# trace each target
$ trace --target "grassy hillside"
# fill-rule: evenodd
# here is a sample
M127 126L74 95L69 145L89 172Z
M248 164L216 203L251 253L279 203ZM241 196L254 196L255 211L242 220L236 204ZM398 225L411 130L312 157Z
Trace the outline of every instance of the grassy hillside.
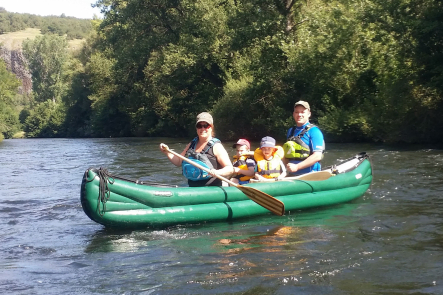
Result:
M22 42L27 39L33 39L37 36L42 35L40 29L32 28L27 28L27 29L20 31L3 34L0 35L0 44L6 48L10 50L16 50L21 48ZM75 39L68 41L70 51L71 50L74 51L78 49L82 46L84 39Z
M36 36L41 35L40 30L40 29L31 28L27 28L27 29L20 31L8 33L0 35L0 43L5 47L10 50L16 50L20 48L23 41L29 38L30 39L34 39Z

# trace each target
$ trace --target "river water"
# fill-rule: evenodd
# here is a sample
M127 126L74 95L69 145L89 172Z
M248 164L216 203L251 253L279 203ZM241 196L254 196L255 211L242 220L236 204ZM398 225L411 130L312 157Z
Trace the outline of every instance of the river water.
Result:
M270 215L240 221L177 226L161 229L116 230L106 228L92 221L84 214L79 200L80 186L84 171L90 167L106 167L111 173L133 179L182 185L186 183L178 168L172 165L158 149L159 142L163 142L180 152L188 141L163 138L122 138L118 139L35 139L5 140L0 143L0 294L443 294L443 150L420 147L393 147L363 144L328 144L323 164L327 166L364 150L371 155L374 173L373 185L362 197L350 203L305 211L281 217ZM226 143L232 156L231 143Z

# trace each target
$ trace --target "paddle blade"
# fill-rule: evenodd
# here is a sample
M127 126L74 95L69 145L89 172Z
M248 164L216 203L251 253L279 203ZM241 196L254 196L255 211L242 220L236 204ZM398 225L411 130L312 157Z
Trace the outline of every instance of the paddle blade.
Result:
M333 175L328 171L320 171L318 172L308 173L297 177L298 180L315 181L319 181L328 179Z
M329 179L329 178L334 175L332 174L328 171L323 171L313 172L293 177L286 177L281 180L296 180L315 181L320 181Z
M252 200L258 204L272 212L274 214L280 216L284 215L285 210L284 205L284 203L268 194L256 189L255 188L238 185L237 188L239 189L247 196Z

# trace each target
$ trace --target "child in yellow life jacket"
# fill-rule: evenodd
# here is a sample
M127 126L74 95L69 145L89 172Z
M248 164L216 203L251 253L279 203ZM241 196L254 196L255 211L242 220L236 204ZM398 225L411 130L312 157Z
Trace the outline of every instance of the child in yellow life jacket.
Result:
M259 149L254 152L254 158L257 163L257 171L255 174L255 178L259 180L270 179L276 179L274 178L283 179L286 175L286 170L285 165L282 160L284 156L284 152L282 146L275 146L275 139L271 137L267 136L262 138Z
M234 157L233 168L234 166L234 175L230 180L238 184L244 184L249 183L249 180L254 177L255 169L256 164L250 152L250 143L245 139L239 139L236 144L233 145L233 148L235 148L237 153Z

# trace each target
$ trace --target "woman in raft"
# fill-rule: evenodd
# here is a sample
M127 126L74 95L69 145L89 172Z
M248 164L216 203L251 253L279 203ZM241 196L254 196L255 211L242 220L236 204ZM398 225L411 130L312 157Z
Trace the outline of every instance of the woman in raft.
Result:
M229 155L221 143L219 139L215 138L213 119L211 115L206 112L202 112L197 117L196 126L197 136L186 146L181 155L197 163L206 168L210 169L210 174L196 167L167 151L168 147L164 144L160 144L161 151L166 154L168 158L174 165L182 167L183 174L188 180L188 184L190 187L213 186L222 186L222 181L214 176L219 175L224 177L228 177L235 171L230 161Z

